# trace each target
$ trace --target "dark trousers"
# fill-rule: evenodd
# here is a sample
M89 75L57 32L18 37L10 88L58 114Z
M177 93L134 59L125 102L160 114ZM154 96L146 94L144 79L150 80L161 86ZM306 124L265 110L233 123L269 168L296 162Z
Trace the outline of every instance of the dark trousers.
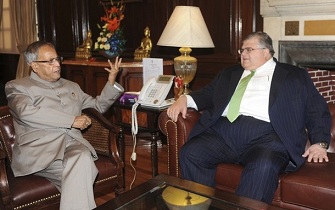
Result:
M216 124L205 132L192 138L184 144L181 150L180 157L181 174L183 178L197 182L209 186L215 186L215 178L216 168L219 163L235 163L243 165L244 168L236 194L269 203L271 203L276 189L278 185L278 178L280 173L284 172L285 168L289 162L289 155L281 141L274 131L270 123L256 119L252 117L240 116L232 123L228 121L226 117L221 117Z

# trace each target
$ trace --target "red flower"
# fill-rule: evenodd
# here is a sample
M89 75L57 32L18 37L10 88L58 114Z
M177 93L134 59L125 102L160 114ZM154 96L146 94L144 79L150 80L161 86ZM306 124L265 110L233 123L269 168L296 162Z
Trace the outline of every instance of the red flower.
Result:
M176 76L175 79L175 88L182 88L184 84L183 83L183 78L180 76Z
M111 14L117 14L119 10L118 8L114 6L115 7L113 7L109 10L107 11Z
M123 13L125 8L122 1L117 3L115 6L112 0L111 3L112 5L110 9L109 10L103 2L99 2L103 5L105 12L105 16L101 17L101 21L105 22L106 25L107 23L107 29L112 33L120 27L121 20L125 19L124 18L124 14Z
M120 22L115 16L115 18L111 20L107 20L106 22L108 23L107 29L111 32L114 32L118 27L119 29L120 23Z
M100 1L100 3L103 7L105 14L100 18L102 23L102 25L98 24L98 28L100 29L99 38L98 36L97 40L94 45L94 49L99 50L109 50L114 46L115 48L115 42L113 45L111 41L113 37L118 37L119 42L123 44L124 46L125 42L123 35L123 28L120 28L121 24L121 22L124 18L125 17L123 13L124 13L125 7L122 0L121 0L116 3L115 3L111 0L110 1L110 3L106 3L107 0L103 0L105 1Z

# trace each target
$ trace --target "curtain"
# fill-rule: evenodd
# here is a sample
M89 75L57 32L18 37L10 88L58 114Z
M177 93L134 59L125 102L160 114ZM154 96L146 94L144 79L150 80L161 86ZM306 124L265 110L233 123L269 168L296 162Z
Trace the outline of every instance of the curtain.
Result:
M3 0L0 0L0 26L1 24L3 12Z
M25 62L23 53L29 44L37 40L36 33L36 27L35 4L35 0L10 0L10 11L11 17L13 21L13 24L17 46L17 48L20 54L16 75L16 78L21 78L29 75L30 71L29 67Z

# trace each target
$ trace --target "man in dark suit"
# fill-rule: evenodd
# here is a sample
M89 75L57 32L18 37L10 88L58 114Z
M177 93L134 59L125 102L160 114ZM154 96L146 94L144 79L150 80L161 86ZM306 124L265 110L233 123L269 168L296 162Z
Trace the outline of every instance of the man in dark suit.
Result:
M180 155L181 174L183 178L211 186L215 185L216 166L221 162L242 164L244 168L236 194L265 202L271 203L278 184L278 175L284 172L295 171L304 163L306 158L308 162L319 162L328 161L327 150L330 139L331 118L326 102L316 89L306 70L287 64L279 63L273 57L274 52L271 39L265 32L255 32L246 37L240 50L241 58L241 64L221 71L211 83L201 89L180 97L167 111L170 118L175 121L180 113L185 119L187 107L192 107L203 111L201 118L193 129L186 144L182 148ZM253 75L247 85L239 105L234 104L236 92L239 92L241 80L249 75ZM237 117L230 117L233 109L237 110ZM307 139L311 140L311 146L305 150Z

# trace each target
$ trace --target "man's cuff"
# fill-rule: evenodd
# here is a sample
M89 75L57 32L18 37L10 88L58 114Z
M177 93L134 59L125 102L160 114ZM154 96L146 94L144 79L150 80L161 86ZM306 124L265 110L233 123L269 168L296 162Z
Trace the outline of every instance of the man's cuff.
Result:
M195 102L191 96L189 95L184 95L187 99L187 107L196 109L197 110L198 110L197 106Z

